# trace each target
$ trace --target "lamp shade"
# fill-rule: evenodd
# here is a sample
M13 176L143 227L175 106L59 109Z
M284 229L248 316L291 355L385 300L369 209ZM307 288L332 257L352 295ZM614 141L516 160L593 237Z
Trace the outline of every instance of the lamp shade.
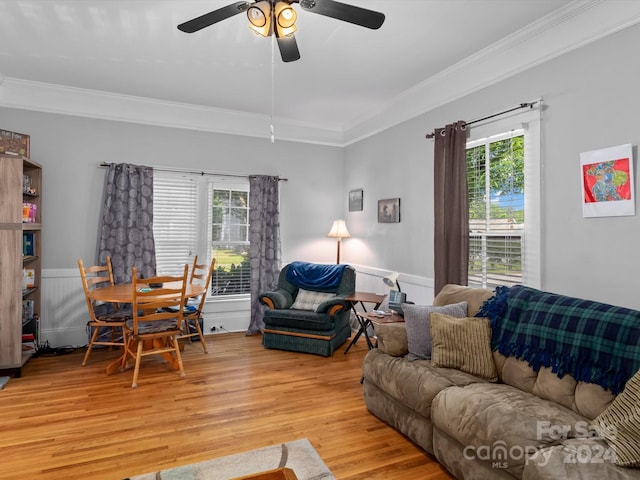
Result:
M334 221L330 231L327 236L331 238L350 238L351 236L349 232L343 219L334 220Z
M392 288L396 288L396 286L400 292L400 287L398 282L399 274L398 272L391 272L383 278L383 282L388 286Z

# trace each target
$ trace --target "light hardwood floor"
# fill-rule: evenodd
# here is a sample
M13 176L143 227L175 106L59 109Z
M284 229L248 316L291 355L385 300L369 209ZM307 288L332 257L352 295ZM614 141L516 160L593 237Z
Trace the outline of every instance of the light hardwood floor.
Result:
M232 454L301 438L308 438L338 480L442 480L451 478L439 464L410 441L369 413L363 403L359 369L367 347L362 339L345 355L343 346L331 358L264 349L259 335L247 337L239 332L206 337L209 353L205 355L198 344L187 345L183 354L186 378L182 379L160 359L144 358L137 389L131 389L132 370L107 376L104 370L108 361L118 356L118 351L96 350L85 367L81 366L83 351L61 356L34 358L25 366L22 378L12 379L0 393L0 450L2 457L0 479L115 479Z

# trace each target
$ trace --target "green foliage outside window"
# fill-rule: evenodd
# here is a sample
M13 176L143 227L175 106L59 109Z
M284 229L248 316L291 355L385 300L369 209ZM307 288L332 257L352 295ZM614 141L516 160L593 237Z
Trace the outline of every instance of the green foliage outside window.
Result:
M486 152L485 145L480 145L466 150L469 197L469 219L487 219L487 201L492 198L512 196L517 197L524 193L524 136L520 135L491 143L489 148L490 162L489 190L487 193L486 170ZM508 207L500 206L499 202L489 201L489 218L496 219L510 219L514 223L521 224L524 220L524 210L523 205L513 205Z
M249 218L248 203L249 192L236 190L214 189L213 194L212 217L212 255L216 260L216 265L212 282L212 295L228 295L249 293L250 289L250 269L248 255L249 242L248 237Z

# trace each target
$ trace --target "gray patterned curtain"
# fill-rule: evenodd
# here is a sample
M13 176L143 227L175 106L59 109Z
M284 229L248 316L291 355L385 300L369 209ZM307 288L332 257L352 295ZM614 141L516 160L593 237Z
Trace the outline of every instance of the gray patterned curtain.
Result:
M467 174L466 169L466 124L463 120L435 130L434 163L434 214L435 220L434 231L434 295L437 295L441 288L448 283L467 285L468 281L469 235Z
M258 333L264 328L263 317L263 307L259 301L259 294L274 289L277 284L280 269L281 255L279 220L279 178L272 176L250 176L250 199L249 203L250 229L250 247L249 254L251 273L250 287L251 293L251 321L246 335Z
M153 234L153 168L126 164L109 164L106 176L103 197L103 207L99 232L98 259L99 264L106 264L106 255L111 257L115 283L128 283L132 281L131 272L134 264L144 279L153 276L156 270L155 245Z

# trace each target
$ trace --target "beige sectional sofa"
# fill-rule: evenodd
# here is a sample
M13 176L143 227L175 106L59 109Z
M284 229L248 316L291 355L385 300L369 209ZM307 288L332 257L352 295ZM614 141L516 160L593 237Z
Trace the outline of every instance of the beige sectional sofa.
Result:
M575 380L570 374L564 374L561 378L548 367L541 367L536 371L526 361L490 350L499 381L489 381L490 374L471 374L465 365L462 369L442 367L442 358L435 359L437 344L443 339L432 337L433 358L409 361L409 341L405 323L375 325L379 348L369 351L363 363L363 386L365 403L370 412L408 437L427 452L431 454L458 479L605 479L609 480L640 479L640 469L620 466L616 454L617 444L593 426L611 410L615 418L616 396L598 384ZM494 294L492 290L446 285L434 300L434 307L466 302L468 318L473 317L484 302ZM625 390L618 396L626 395L623 407L631 408L632 425L640 424L638 388ZM623 424L620 428L633 438L638 432ZM463 356L477 347L465 345L458 354ZM625 455L635 455L634 445ZM639 374L632 378L640 385ZM471 318L459 320L471 322Z

